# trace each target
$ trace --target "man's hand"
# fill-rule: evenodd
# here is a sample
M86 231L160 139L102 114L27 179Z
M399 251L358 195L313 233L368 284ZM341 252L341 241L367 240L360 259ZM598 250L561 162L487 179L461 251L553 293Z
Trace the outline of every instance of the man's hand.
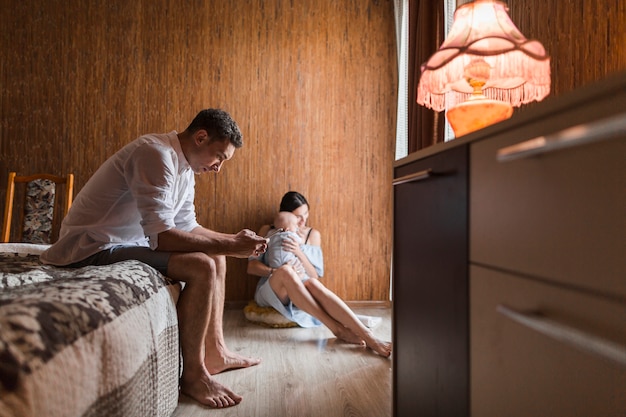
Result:
M268 239L259 236L249 229L243 229L235 235L233 242L233 247L230 256L241 258L246 258L250 256L257 256L265 252L267 248Z

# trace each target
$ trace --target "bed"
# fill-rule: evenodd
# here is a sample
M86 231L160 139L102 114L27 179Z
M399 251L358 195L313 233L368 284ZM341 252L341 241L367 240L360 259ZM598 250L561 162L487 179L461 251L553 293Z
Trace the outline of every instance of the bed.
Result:
M137 261L126 261L107 266L90 266L78 269L58 268L41 264L38 255L46 246L0 244L0 415L4 417L54 416L117 417L171 416L177 404L180 361L177 320L175 304L181 288L149 266Z

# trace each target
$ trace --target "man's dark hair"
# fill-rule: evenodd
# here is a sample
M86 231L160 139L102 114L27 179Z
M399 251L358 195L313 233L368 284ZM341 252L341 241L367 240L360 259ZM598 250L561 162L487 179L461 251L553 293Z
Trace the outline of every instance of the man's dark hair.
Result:
M236 148L241 148L243 145L243 140L241 132L237 124L225 110L211 108L200 111L189 125L187 131L192 134L202 129L206 130L211 141L218 141L229 140L232 145Z

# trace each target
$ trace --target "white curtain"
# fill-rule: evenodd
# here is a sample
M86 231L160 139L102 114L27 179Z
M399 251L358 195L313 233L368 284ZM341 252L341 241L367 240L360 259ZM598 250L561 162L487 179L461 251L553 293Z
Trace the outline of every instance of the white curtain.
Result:
M446 37L449 32L453 22L454 17L454 13L457 7L456 0L446 0L444 4L445 24L445 29ZM444 140L446 142L455 138L454 133L451 127L446 118L445 119L444 136Z
M396 128L396 136L395 159L397 160L407 156L408 152L408 84L408 40L409 0L394 0L397 49L398 81L397 125Z
M398 92L397 115L395 158L396 161L408 155L408 99L411 96L408 91L408 41L409 0L394 0L397 52L398 78ZM445 33L448 33L453 21L454 12L457 6L456 0L445 0ZM444 132L444 140L447 141L454 139L454 134L446 118Z

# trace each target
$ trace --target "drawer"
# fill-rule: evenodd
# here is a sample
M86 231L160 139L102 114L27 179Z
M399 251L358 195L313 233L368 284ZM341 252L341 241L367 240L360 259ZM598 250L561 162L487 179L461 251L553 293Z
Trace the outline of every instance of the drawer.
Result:
M395 171L394 205L393 311L394 325L393 379L394 416L467 416L469 407L468 366L469 346L468 321L467 174L468 146L459 146L401 167Z
M626 344L626 304L582 292L499 272L484 267L472 266L470 272L470 369L471 415L479 417L552 416L585 416L624 416L626 408L626 365L587 352L547 336L496 311L498 304L523 312L539 312L545 318L585 333L584 341L597 337L615 343L622 352Z
M626 300L626 136L559 150L536 156L501 162L496 159L498 150L533 137L530 133L538 131L538 126L526 126L471 146L470 168L470 259L472 263L493 266L608 294Z

